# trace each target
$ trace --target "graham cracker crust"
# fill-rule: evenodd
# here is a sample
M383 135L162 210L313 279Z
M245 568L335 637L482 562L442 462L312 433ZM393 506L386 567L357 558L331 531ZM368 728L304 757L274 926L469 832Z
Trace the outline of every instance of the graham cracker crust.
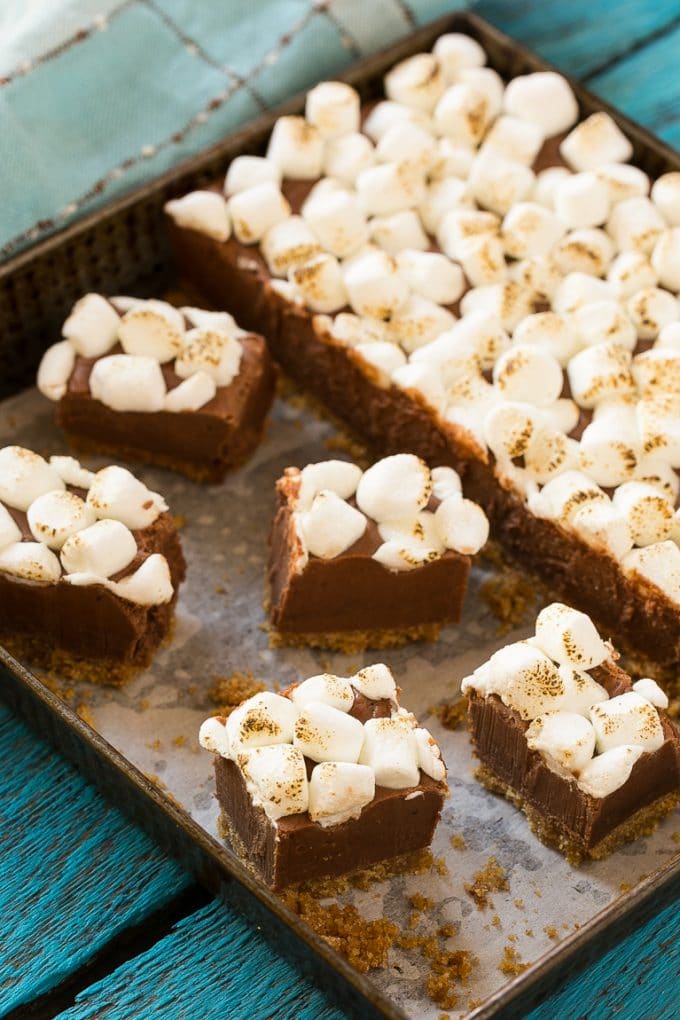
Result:
M502 796L521 810L527 818L530 829L543 843L560 851L571 865L578 867L586 859L603 860L624 844L653 833L662 819L680 804L680 790L665 795L653 803L642 808L593 847L585 848L561 830L557 824L543 815L511 787L500 779L483 764L474 771L475 778L491 792Z
M406 628L392 629L319 633L286 633L269 627L269 647L319 648L351 654L368 649L380 649L400 647L415 641L438 641L442 627L442 623L429 623Z

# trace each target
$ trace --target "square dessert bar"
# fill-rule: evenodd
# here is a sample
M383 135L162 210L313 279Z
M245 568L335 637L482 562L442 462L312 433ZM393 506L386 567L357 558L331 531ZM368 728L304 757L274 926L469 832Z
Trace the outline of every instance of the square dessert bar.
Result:
M550 71L501 80L476 40L454 33L392 68L384 79L386 100L362 106L357 92L342 82L325 82L308 92L304 117L279 117L263 157L237 157L212 191L195 192L167 206L171 241L181 273L218 305L228 300L242 323L263 333L283 370L381 455L408 452L460 472L465 494L485 509L494 539L514 563L538 576L556 596L588 613L647 672L650 661L674 684L680 674L680 302L680 174L666 173L654 181L630 162L633 146L609 115L600 111L580 121L578 103L566 79Z
M680 734L664 712L669 700L653 679L641 679L635 683L616 663L617 654L608 642L603 641L587 615L555 602L539 614L534 638L504 647L463 681L462 690L469 696L469 725L476 754L481 764L476 775L484 785L508 798L526 813L531 829L545 842L556 847L575 863L586 857L602 858L626 841L651 833L660 819L680 803Z
M422 638L436 638L443 623L459 622L473 553L479 551L488 537L488 522L481 508L462 497L460 478L449 467L431 469L412 453L387 457L363 472L356 464L334 460L307 465L304 469L289 468L277 483L278 505L270 540L270 612L274 640L294 644L339 648L348 651L366 647L384 647Z
M45 351L36 380L43 395L57 402L56 420L75 448L176 469L198 481L217 482L247 459L259 442L274 393L275 373L263 338L239 328L230 314L187 307L178 309L163 301L118 297L109 299L90 293L77 302L63 328L63 339Z
M436 742L399 703L399 693L389 668L377 663L347 679L323 673L276 694L265 692L247 699L226 718L216 716L205 721L200 730L200 745L214 753L221 828L245 864L275 889L314 878L343 875L429 846L448 791L445 766Z
M163 499L122 467L108 466L93 474L71 457L55 456L48 462L28 449L11 445L0 450L0 641L18 658L66 677L119 685L150 663L156 649L171 633L178 588L185 575L185 563L176 527Z

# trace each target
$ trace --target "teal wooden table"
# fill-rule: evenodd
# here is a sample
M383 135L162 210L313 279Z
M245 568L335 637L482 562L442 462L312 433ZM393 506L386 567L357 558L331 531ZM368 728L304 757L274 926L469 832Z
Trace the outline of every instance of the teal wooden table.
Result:
M0 1016L166 1020L258 1020L265 1017L298 1020L341 1020L346 1016L230 908L212 900L54 752L41 743L0 704ZM567 4L489 0L475 6L482 15L565 70L583 79L589 87L672 144L680 145L680 2L572 0ZM676 889L630 932L593 961L554 980L541 1003L526 1015L533 1020L622 1017L644 1020L678 1017L680 1010L680 926Z

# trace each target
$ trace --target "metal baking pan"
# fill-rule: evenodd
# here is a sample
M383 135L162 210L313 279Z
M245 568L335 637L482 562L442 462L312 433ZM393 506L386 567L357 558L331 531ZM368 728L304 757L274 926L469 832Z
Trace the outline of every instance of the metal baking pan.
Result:
M236 154L261 150L275 118L285 111L300 111L304 98L298 97L163 176L0 266L0 350L11 373L0 381L0 396L12 397L0 409L0 442L10 435L38 447L63 445L58 433L51 431L51 409L32 393L15 395L32 383L41 352L55 337L73 301L84 292L159 294L175 284L163 233L162 207L167 198L215 179ZM144 755L123 754L110 709L97 718L97 692L94 696L95 729L7 653L0 648L0 696L72 761L112 800L213 891L239 908L337 1002L356 1016L424 1016L422 1003L398 975L360 975L269 892L182 802L171 786L149 779ZM532 839L519 812L459 778L456 757L454 799L483 798L490 832L504 831L501 850L535 858L543 869L562 869L576 886L593 886L586 917L576 914L579 926L558 943L545 945L525 971L510 981L498 974L469 1016L480 1018L528 1008L560 974L597 954L645 911L680 889L680 857L667 825L646 851L616 855L609 873L600 869L598 880L573 870ZM408 678L404 702L420 714L454 689L435 681L436 670L460 655L457 677L485 656L479 645L494 642L493 620L470 593L464 626L433 646L419 646L391 655L365 655L365 662L384 656L402 682L402 665ZM490 64L507 77L548 66L474 15L458 14L432 23L403 42L358 65L345 76L367 98L377 94L384 72L401 58L429 47L442 31L464 31L478 38L488 54ZM242 497L264 489L262 527L266 533L271 485L279 466L322 456L329 429L303 413L278 409L276 433L284 438L264 447L234 483ZM267 645L252 623L228 665L229 649L219 650L212 664L214 674L250 667L287 680L292 670L308 676L319 661L309 653L276 652L269 667L249 666L248 649ZM680 167L680 160L666 147L572 82L584 112L607 108L635 144L635 161L653 176ZM214 523L207 515L203 525L196 504L203 490L161 472L146 471L143 476L166 493L175 513L186 511L204 547ZM451 870L449 894L466 919L457 938L462 948L477 949L465 933L476 932L479 945L490 936L480 934L490 916L474 913L461 888L474 856L458 871ZM249 565L245 556L241 582L259 605L261 562ZM647 877L636 876L629 891L618 894L619 878L632 872L636 857ZM436 732L451 743L451 755L469 755L465 736ZM113 706L126 712L139 687L113 697ZM203 576L196 541L188 556L190 575ZM140 717L147 743L157 737L154 715ZM425 692L413 675L431 667L432 693ZM618 892L607 898L596 883L609 874ZM447 818L439 836L440 849L445 832L461 820ZM461 988L461 1010L476 990ZM156 673L173 663L162 651ZM550 917L551 880L546 887L546 917ZM205 574L207 585L217 584L218 574ZM468 804L470 819L482 802ZM477 857L484 861L486 847L476 847Z

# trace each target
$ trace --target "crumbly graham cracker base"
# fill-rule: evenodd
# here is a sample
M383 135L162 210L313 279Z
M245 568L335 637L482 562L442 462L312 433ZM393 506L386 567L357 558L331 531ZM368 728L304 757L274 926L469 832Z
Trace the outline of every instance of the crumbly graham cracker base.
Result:
M642 808L593 847L586 848L562 831L556 823L546 818L519 793L501 780L483 764L475 770L475 778L492 793L501 795L521 810L527 818L531 831L545 844L559 850L572 865L578 866L586 859L600 860L608 856L624 844L653 833L662 819L680 804L680 790L665 795L653 803Z
M285 633L269 627L269 645L273 648L287 646L301 648L307 647L318 648L351 654L368 649L381 649L399 647L417 641L438 641L443 624L439 623L431 623L404 628L394 629L317 633Z
M136 447L105 443L92 440L70 432L64 432L69 446L74 453L106 456L114 459L140 463L164 468L178 472L198 483L216 484L223 481L228 472L240 466L240 462L217 464L201 464L194 461L183 460L167 454L145 450Z

